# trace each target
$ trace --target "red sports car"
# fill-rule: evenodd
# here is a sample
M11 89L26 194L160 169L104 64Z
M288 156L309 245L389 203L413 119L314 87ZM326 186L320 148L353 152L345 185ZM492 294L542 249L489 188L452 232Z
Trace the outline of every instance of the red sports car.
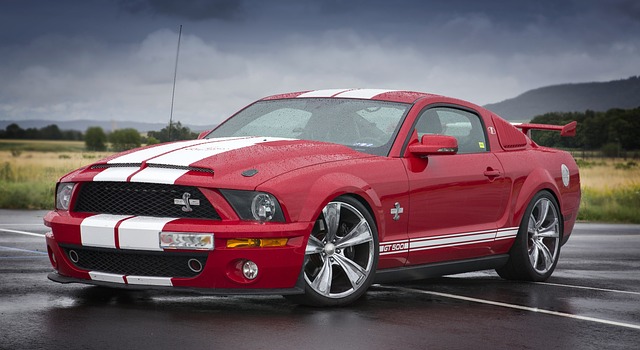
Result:
M505 279L540 281L547 279L556 267L561 246L567 241L574 226L581 196L578 167L569 153L536 145L527 134L530 129L558 130L565 136L575 135L575 122L562 126L523 124L514 126L488 110L464 101L426 93L370 89L333 89L291 93L268 97L253 103L196 140L162 144L121 153L63 176L57 185L56 208L44 220L51 229L46 238L49 257L55 270L48 278L61 283L77 282L118 288L162 288L200 291L217 294L281 294L298 303L314 305L344 305L359 299L372 283L384 283L494 268Z

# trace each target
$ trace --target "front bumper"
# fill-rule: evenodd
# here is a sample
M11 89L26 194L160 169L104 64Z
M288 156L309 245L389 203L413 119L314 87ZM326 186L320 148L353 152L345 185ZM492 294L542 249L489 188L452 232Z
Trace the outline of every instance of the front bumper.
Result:
M104 215L78 214L52 211L45 218L45 224L52 229L46 236L46 242L51 262L56 272L48 276L51 280L62 283L81 283L132 289L167 289L196 291L209 294L294 294L302 292L300 278L308 235L313 226L313 222L293 223L260 223L239 221L227 222L216 220L184 219L169 220L158 225L159 218L142 217L126 218ZM205 255L206 260L200 272L191 277L179 277L168 275L157 276L155 272L147 273L139 269L128 273L126 268L113 270L109 267L88 269L84 268L77 255L70 256L70 250L97 250L108 253L109 259L118 259L118 253L133 256L153 255L158 256L176 254L176 250L164 250L160 248L158 238L160 231L195 233L213 233L215 248L209 251L179 250L185 254ZM255 248L227 248L226 240L239 238L288 238L286 246ZM259 273L255 279L249 280L242 275L241 266L247 259L258 265Z

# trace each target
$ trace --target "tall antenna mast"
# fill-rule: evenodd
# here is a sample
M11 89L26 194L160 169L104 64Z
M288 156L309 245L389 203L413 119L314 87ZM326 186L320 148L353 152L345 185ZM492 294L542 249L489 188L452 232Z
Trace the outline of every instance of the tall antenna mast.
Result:
M182 25L180 25L179 28L179 34L176 55L174 71L173 84L171 103L170 117L169 130L169 142L172 141L172 119L173 115L174 103L175 92L177 72L180 47L181 35L182 29Z

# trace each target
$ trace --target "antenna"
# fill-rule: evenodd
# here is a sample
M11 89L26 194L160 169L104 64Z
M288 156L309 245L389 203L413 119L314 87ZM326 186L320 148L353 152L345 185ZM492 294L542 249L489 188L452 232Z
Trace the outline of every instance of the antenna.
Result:
M177 72L180 47L181 35L182 29L182 25L180 25L179 28L179 32L177 48L176 55L174 71L173 83L171 103L170 117L169 128L169 142L173 141L172 140L172 119L173 115L174 103L175 92Z

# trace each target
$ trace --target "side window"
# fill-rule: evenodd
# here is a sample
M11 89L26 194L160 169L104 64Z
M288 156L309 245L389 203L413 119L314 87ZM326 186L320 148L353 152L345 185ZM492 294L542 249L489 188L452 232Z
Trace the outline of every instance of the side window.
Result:
M462 110L446 107L434 107L426 110L422 112L416 124L416 130L420 139L423 135L434 134L438 134L452 136L458 140L458 154L486 152L489 150L485 135L483 126L478 115Z

